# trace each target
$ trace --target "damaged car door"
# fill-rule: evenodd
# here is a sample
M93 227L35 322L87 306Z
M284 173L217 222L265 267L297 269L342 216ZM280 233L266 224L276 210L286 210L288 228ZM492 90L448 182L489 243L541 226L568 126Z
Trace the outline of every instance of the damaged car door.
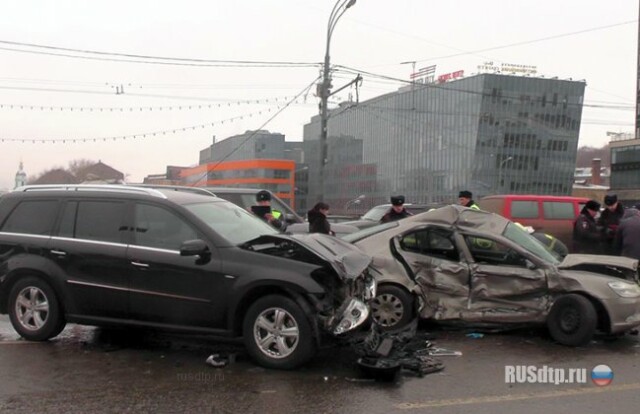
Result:
M472 235L464 235L465 244L470 254L470 307L464 314L463 319L471 322L508 323L544 321L549 302L548 285L545 269L538 267L513 245L489 238Z
M455 233L448 229L434 226L420 229L405 234L394 239L394 247L418 287L419 293L424 303L420 311L420 316L424 318L431 318L439 320L457 319L461 311L467 309L469 297L469 268L466 262L460 260L461 256L455 240Z

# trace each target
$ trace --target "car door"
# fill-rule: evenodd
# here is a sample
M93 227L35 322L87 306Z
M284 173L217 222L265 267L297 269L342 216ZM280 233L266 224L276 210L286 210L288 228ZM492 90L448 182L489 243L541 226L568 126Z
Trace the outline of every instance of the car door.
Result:
M65 276L69 289L69 297L65 300L68 312L72 315L83 317L108 318L128 318L128 265L126 261L126 245L127 229L124 223L126 212L126 204L124 200L110 199L88 199L76 200L70 199L64 203L62 217L56 233L50 243L49 255Z
M138 201L134 207L132 241L126 253L130 268L131 282L130 310L133 319L167 325L174 325L209 328L223 328L226 316L225 279L221 272L221 261L212 244L208 243L211 255L207 261L201 261L195 256L181 256L179 249L184 241L204 238L186 219L167 207Z
M469 297L469 269L467 263L460 261L460 255L453 232L447 229L436 227L426 227L405 234L394 239L394 247L413 274L414 280L420 288L425 304L421 312L422 318L433 318L439 320L456 319L459 312L467 308Z
M495 322L531 322L543 317L543 312L547 307L549 296L545 270L536 267L520 252L512 245L486 237L465 235L464 240L471 256L470 271L470 309L462 315L463 319L470 321Z

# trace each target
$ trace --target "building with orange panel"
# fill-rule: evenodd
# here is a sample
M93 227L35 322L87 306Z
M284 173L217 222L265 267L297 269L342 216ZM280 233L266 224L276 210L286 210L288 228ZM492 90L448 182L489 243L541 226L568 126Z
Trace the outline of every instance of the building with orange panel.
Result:
M250 159L241 160L209 162L190 168L186 168L180 171L181 181L186 185L201 187L213 187L211 186L246 188L259 188L269 190L295 209L295 176L296 164L294 160L274 159Z

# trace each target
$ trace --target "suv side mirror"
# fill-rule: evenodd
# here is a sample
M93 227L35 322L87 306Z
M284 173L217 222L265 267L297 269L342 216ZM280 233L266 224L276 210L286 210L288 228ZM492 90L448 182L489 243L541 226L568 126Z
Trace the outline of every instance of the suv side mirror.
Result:
M197 239L195 240L190 240L186 241L181 245L180 250L180 255L183 256L201 256L201 257L210 255L209 249L206 243L203 240Z

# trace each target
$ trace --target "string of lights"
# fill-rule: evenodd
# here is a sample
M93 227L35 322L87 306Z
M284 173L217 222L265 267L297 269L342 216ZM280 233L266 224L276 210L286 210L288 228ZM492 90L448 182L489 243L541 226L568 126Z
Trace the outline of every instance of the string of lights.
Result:
M10 138L0 136L0 143L10 142L40 144L48 143L55 144L83 143L104 141L102 142L132 139L139 139L150 138L169 135L187 131L207 128L225 124L263 114L265 112L272 112L272 107L268 109L220 120L197 125L141 133L136 134L108 136L104 137L62 138ZM278 110L289 105L283 106L279 106L275 109Z
M225 102L213 104L195 104L183 105L161 106L138 106L116 107L106 106L108 107L94 106L66 106L44 105L6 103L0 103L0 110L21 110L57 112L63 111L74 112L127 112L180 111L203 110L245 105L253 105L257 104L262 105L278 104L290 100L293 96L284 96L281 97L234 101ZM295 100L296 104L302 102Z

